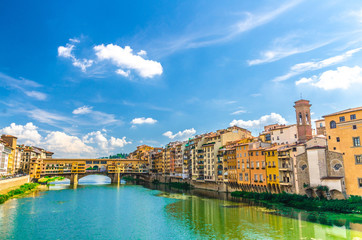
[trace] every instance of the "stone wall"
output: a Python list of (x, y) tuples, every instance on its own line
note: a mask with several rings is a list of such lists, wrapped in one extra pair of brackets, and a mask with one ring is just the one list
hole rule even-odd
[(303, 195), (306, 193), (305, 190), (306, 189), (305, 185), (310, 185), (309, 172), (309, 168), (307, 154), (308, 153), (304, 152), (296, 157), (297, 178), (298, 180), (296, 188), (298, 188), (298, 190), (299, 194)]
[(5, 180), (1, 180), (0, 183), (0, 191), (1, 191), (15, 187), (22, 185), (26, 183), (29, 183), (30, 179), (30, 177), (28, 176), (24, 176), (22, 177), (14, 178)]

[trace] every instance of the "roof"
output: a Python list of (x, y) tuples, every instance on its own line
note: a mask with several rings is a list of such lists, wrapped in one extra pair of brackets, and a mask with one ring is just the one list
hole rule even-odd
[(362, 110), (362, 105), (361, 107), (351, 108), (344, 110), (334, 113), (322, 116), (323, 118), (336, 115), (343, 114), (355, 111), (359, 111)]
[(5, 137), (16, 138), (17, 140), (17, 137), (10, 135), (6, 135), (4, 134), (0, 137)]
[(326, 121), (323, 119), (318, 119), (320, 120), (315, 120), (315, 122), (317, 122)]

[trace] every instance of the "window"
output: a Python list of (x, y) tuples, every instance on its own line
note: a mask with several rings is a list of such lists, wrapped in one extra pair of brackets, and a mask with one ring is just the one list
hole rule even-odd
[(254, 174), (254, 181), (258, 181), (258, 175), (256, 174)]
[(323, 127), (323, 123), (320, 123), (319, 127), (322, 128)]
[(245, 173), (245, 181), (248, 181), (248, 173)]
[(101, 164), (107, 164), (107, 161), (101, 161)]
[(338, 163), (339, 164), (335, 164), (333, 167), (337, 172), (341, 167), (342, 169), (342, 165)]
[(239, 175), (239, 180), (242, 181), (243, 181), (243, 174), (241, 172)]
[(299, 123), (302, 124), (302, 115), (303, 114), (299, 113)]
[(275, 167), (275, 162), (273, 160), (273, 167)]
[(345, 121), (345, 117), (343, 116), (341, 117), (339, 117), (340, 122), (344, 122)]
[(355, 125), (353, 125), (353, 129), (357, 129), (357, 126)]
[(336, 139), (337, 142), (340, 142), (340, 138), (338, 136)]
[(358, 164), (362, 164), (362, 155), (355, 155), (355, 163)]
[(358, 184), (359, 188), (362, 188), (362, 178), (358, 178)]
[(260, 174), (260, 182), (264, 181), (263, 180), (263, 176), (264, 175)]
[(283, 129), (281, 129), (280, 132), (280, 134), (283, 134)]
[(307, 114), (306, 112), (306, 124), (309, 124), (308, 112)]
[(275, 182), (276, 180), (276, 175), (274, 173), (273, 178)]
[(353, 137), (353, 146), (357, 147), (360, 146), (360, 137)]
[(259, 161), (256, 162), (256, 167), (259, 168)]
[(259, 156), (259, 152), (257, 150), (256, 155), (257, 156)]
[(356, 115), (355, 114), (351, 114), (353, 115), (350, 115), (350, 120), (355, 120), (356, 119)]
[(332, 129), (336, 128), (336, 122), (335, 121), (331, 121), (330, 124), (330, 128)]

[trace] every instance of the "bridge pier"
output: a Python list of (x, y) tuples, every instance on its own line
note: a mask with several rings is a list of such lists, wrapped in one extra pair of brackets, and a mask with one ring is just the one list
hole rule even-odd
[(71, 176), (70, 181), (70, 185), (76, 185), (74, 186), (78, 185), (78, 173), (72, 173)]
[(120, 173), (114, 173), (110, 176), (111, 180), (111, 183), (115, 183), (119, 184), (121, 179)]

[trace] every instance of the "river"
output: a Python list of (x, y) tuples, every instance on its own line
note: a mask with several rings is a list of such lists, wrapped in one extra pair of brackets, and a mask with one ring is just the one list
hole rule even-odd
[[(76, 189), (71, 188), (64, 182), (59, 182), (49, 187), (49, 191), (39, 191), (22, 198), (13, 199), (0, 206), (0, 239), (75, 239), (79, 240), (88, 239), (362, 239), (362, 224), (343, 221), (321, 223), (308, 221), (308, 214), (301, 211), (297, 212), (287, 211), (284, 216), (270, 209), (247, 202), (231, 202), (228, 196), (210, 192), (196, 191), (192, 194), (177, 192), (157, 190), (155, 186), (147, 187), (139, 185), (123, 183), (119, 185), (109, 184), (109, 180), (102, 176), (92, 176), (80, 180), (80, 183)], [(218, 196), (211, 198), (213, 194)]]

